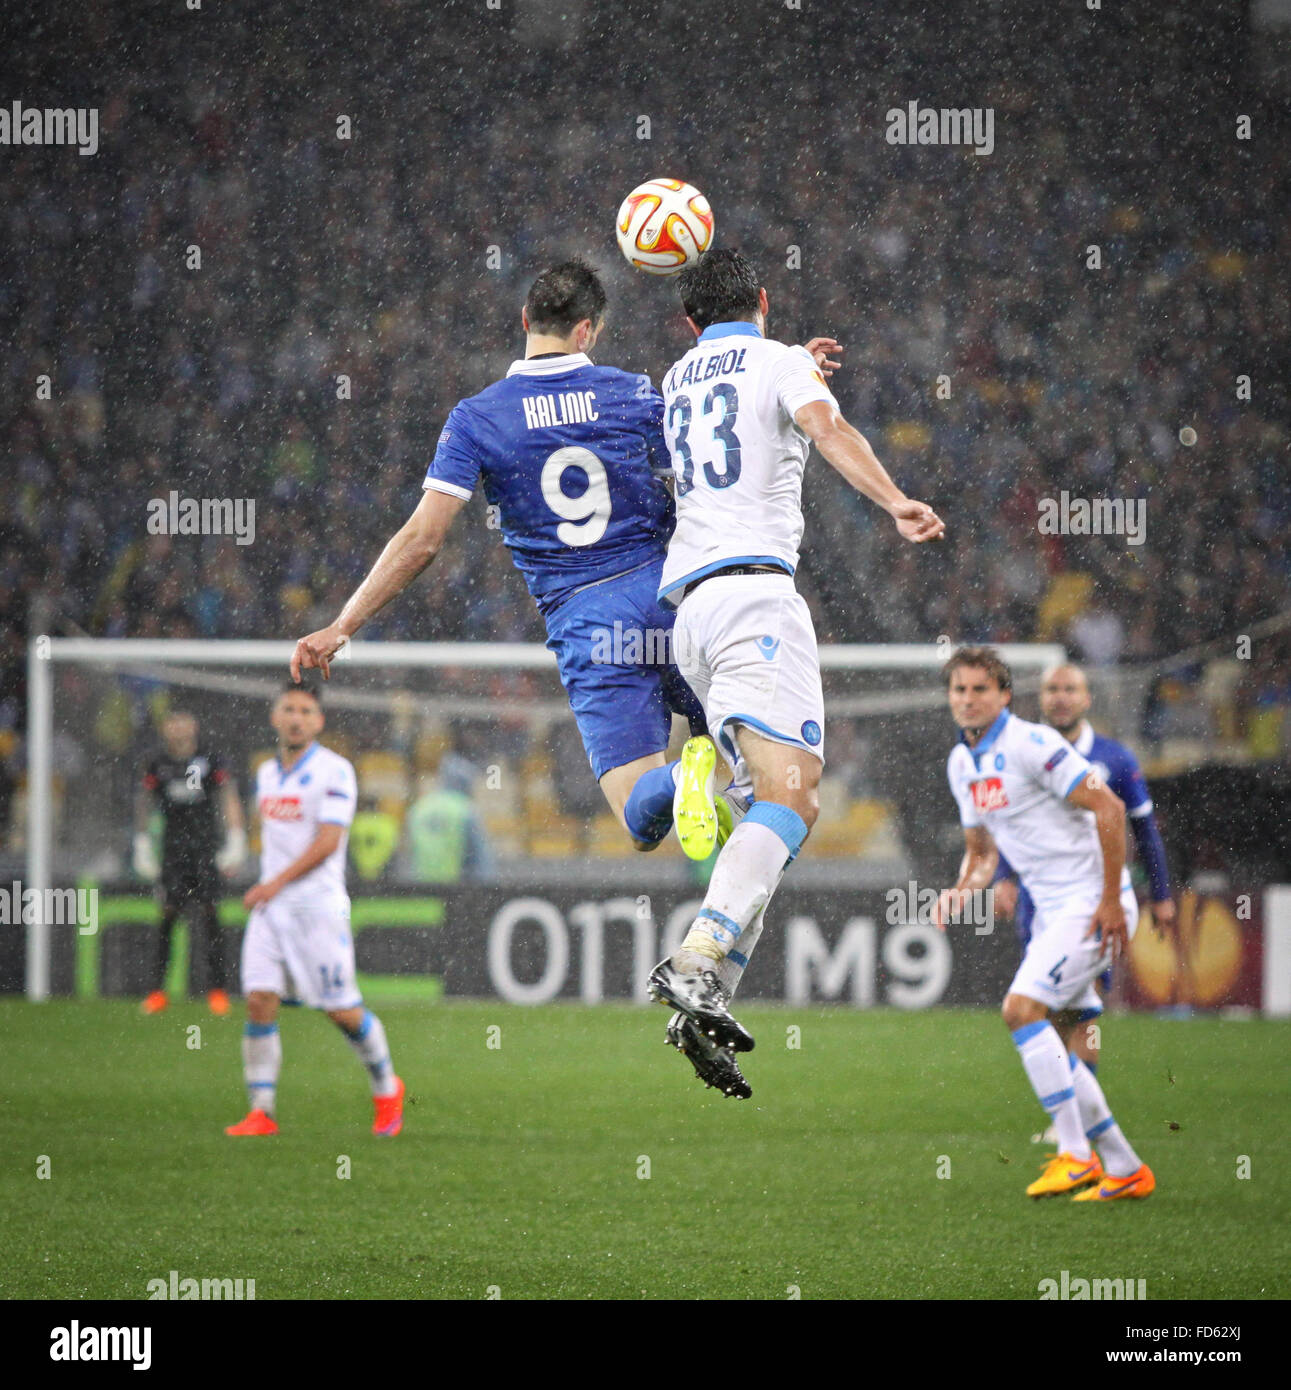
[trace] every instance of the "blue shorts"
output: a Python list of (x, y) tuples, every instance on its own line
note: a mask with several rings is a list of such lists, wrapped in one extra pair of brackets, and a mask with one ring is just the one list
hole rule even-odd
[(595, 777), (638, 758), (667, 750), (673, 711), (689, 719), (692, 733), (707, 732), (702, 707), (672, 662), (672, 631), (676, 612), (659, 604), (657, 597), (663, 557), (642, 567), (575, 593), (547, 617), (548, 648), (555, 653), (561, 677)]
[[(1034, 904), (1027, 890), (1019, 884), (1019, 892), (1015, 918), (1015, 924), (1019, 940), (1024, 952), (1029, 944), (1031, 938), (1034, 915)], [(1113, 971), (1110, 966), (1098, 979), (1105, 993), (1112, 988)]]

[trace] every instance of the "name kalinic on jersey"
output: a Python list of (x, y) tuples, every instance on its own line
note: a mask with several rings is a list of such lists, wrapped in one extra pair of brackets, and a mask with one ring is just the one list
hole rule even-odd
[(647, 377), (593, 364), (581, 353), (513, 362), (506, 378), (458, 404), (449, 415), (423, 487), (466, 499), (482, 484), (487, 501), (496, 507), (504, 540), (542, 612), (550, 613), (578, 589), (661, 559), (673, 518), (673, 502), (661, 480), (669, 470), (663, 431), (663, 402)]
[(572, 423), (584, 423), (600, 419), (595, 404), (595, 391), (590, 391), (566, 392), (556, 396), (539, 395), (522, 397), (522, 405), (527, 429), (549, 428)]

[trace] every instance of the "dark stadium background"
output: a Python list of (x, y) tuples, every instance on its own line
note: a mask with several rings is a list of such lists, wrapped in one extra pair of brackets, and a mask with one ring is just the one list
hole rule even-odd
[[(916, 555), (825, 467), (809, 468), (802, 581), (824, 642), (1059, 641), (1094, 663), (1104, 717), (1146, 756), (1177, 872), (1200, 866), (1272, 878), (1285, 874), (1291, 649), (1279, 617), (1291, 610), (1289, 429), (1286, 30), (1260, 30), (1243, 4), (939, 5), (573, 3), (473, 3), (377, 3), (343, 14), (306, 4), (10, 6), (6, 100), (101, 109), (99, 153), (9, 147), (0, 152), (0, 425), (7, 484), (0, 492), (0, 820), (5, 865), (21, 868), (26, 644), (33, 633), (222, 638), (293, 638), (328, 620), (411, 506), (446, 411), (519, 355), (518, 305), (535, 271), (570, 252), (589, 255), (607, 273), (613, 302), (600, 358), (657, 375), (687, 344), (670, 286), (628, 270), (611, 237), (617, 201), (640, 179), (667, 172), (695, 181), (716, 207), (719, 241), (745, 249), (763, 270), (777, 336), (835, 333), (848, 347), (836, 393), (903, 486), (937, 506), (951, 526), (945, 545)], [(427, 578), (364, 631), (369, 638), (540, 641), (537, 615), (477, 501)], [(945, 721), (936, 715), (857, 735), (858, 791), (892, 800), (916, 866), (942, 873), (953, 822), (935, 760), (902, 775), (916, 751), (945, 744)], [(255, 545), (144, 535), (146, 500), (171, 492), (257, 498)], [(1147, 498), (1149, 543), (1037, 534), (1036, 502), (1062, 492)], [(995, 109), (994, 153), (888, 145), (884, 112), (909, 102)], [(140, 722), (127, 754), (89, 763), (128, 836), (127, 790), (152, 728)], [(564, 812), (589, 814), (596, 792), (571, 775), (556, 786)], [(1234, 636), (1264, 632), (1234, 675)], [(32, 382), (51, 373), (55, 401), (36, 402)], [(336, 401), (335, 373), (352, 376), (353, 400)], [(184, 268), (187, 245), (202, 247), (201, 271)], [(1252, 400), (1235, 398), (1238, 373), (1252, 377)], [(353, 118), (353, 139), (335, 138), (339, 114)], [(954, 381), (949, 401), (933, 396), (941, 372)], [(1253, 139), (1235, 138), (1240, 113), (1252, 117)]]

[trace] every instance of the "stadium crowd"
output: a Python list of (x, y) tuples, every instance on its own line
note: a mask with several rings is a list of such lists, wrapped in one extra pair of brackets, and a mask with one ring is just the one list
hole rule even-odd
[[(607, 69), (585, 6), (579, 43), (527, 30), (499, 62), (478, 16), (427, 26), (413, 7), (385, 3), (383, 32), (355, 52), (308, 25), (225, 29), (217, 61), (185, 25), (161, 32), (144, 62), (101, 14), (101, 153), (15, 147), (1, 165), (0, 415), (9, 484), (0, 491), (0, 728), (21, 733), (28, 616), (38, 610), (55, 631), (114, 636), (293, 638), (328, 621), (412, 506), (446, 411), (500, 375), (522, 346), (517, 314), (526, 284), (545, 263), (582, 252), (606, 270), (612, 310), (598, 357), (657, 376), (688, 344), (670, 284), (631, 273), (613, 246), (612, 213), (634, 183), (662, 172), (686, 175), (711, 197), (721, 239), (756, 257), (768, 287), (777, 337), (833, 333), (848, 347), (835, 392), (903, 486), (940, 509), (952, 533), (935, 556), (900, 543), (893, 528), (816, 460), (809, 467), (802, 581), (825, 641), (1062, 640), (1093, 666), (1141, 663), (1232, 638), (1290, 607), (1287, 357), (1291, 345), (1286, 162), (1258, 158), (1233, 133), (1232, 103), (1201, 95), (1183, 116), (1170, 82), (1126, 94), (1113, 62), (1096, 72), (1022, 63), (997, 92), (962, 91), (933, 33), (918, 47), (809, 68), (810, 55), (766, 61), (767, 105), (749, 107), (745, 30), (712, 34), (707, 59), (731, 81), (696, 95), (686, 62)], [(540, 640), (538, 617), (477, 498), (424, 583), (371, 624), (367, 636), (409, 639)], [(995, 152), (888, 144), (885, 108), (939, 92), (952, 105), (995, 105)], [(148, 534), (148, 501), (171, 495), (255, 499), (255, 540)], [(1043, 534), (1040, 504), (1062, 496), (1145, 500), (1146, 538)], [(1291, 704), (1285, 637), (1257, 641), (1238, 699), (1251, 709)], [(556, 117), (548, 88), (554, 70), (579, 98)]]

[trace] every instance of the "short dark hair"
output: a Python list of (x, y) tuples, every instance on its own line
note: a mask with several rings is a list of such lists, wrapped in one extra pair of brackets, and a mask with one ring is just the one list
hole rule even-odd
[(948, 689), (955, 671), (962, 666), (985, 670), (994, 679), (1001, 691), (1012, 692), (1012, 678), (1010, 669), (995, 650), (988, 646), (962, 646), (953, 653), (943, 668), (943, 675)]
[(314, 699), (321, 709), (322, 703), (321, 690), (315, 682), (303, 679), (300, 683), (288, 680), (283, 683), (280, 691), (279, 698), (285, 693), (299, 693), (307, 695)]
[(695, 265), (681, 272), (678, 281), (684, 311), (702, 330), (714, 323), (751, 318), (759, 309), (760, 280), (752, 264), (737, 249), (717, 248), (704, 253)]
[(573, 259), (549, 268), (541, 273), (530, 287), (525, 304), (529, 331), (568, 335), (578, 323), (586, 319), (597, 325), (604, 318), (607, 302), (607, 296), (598, 272), (583, 260)]

